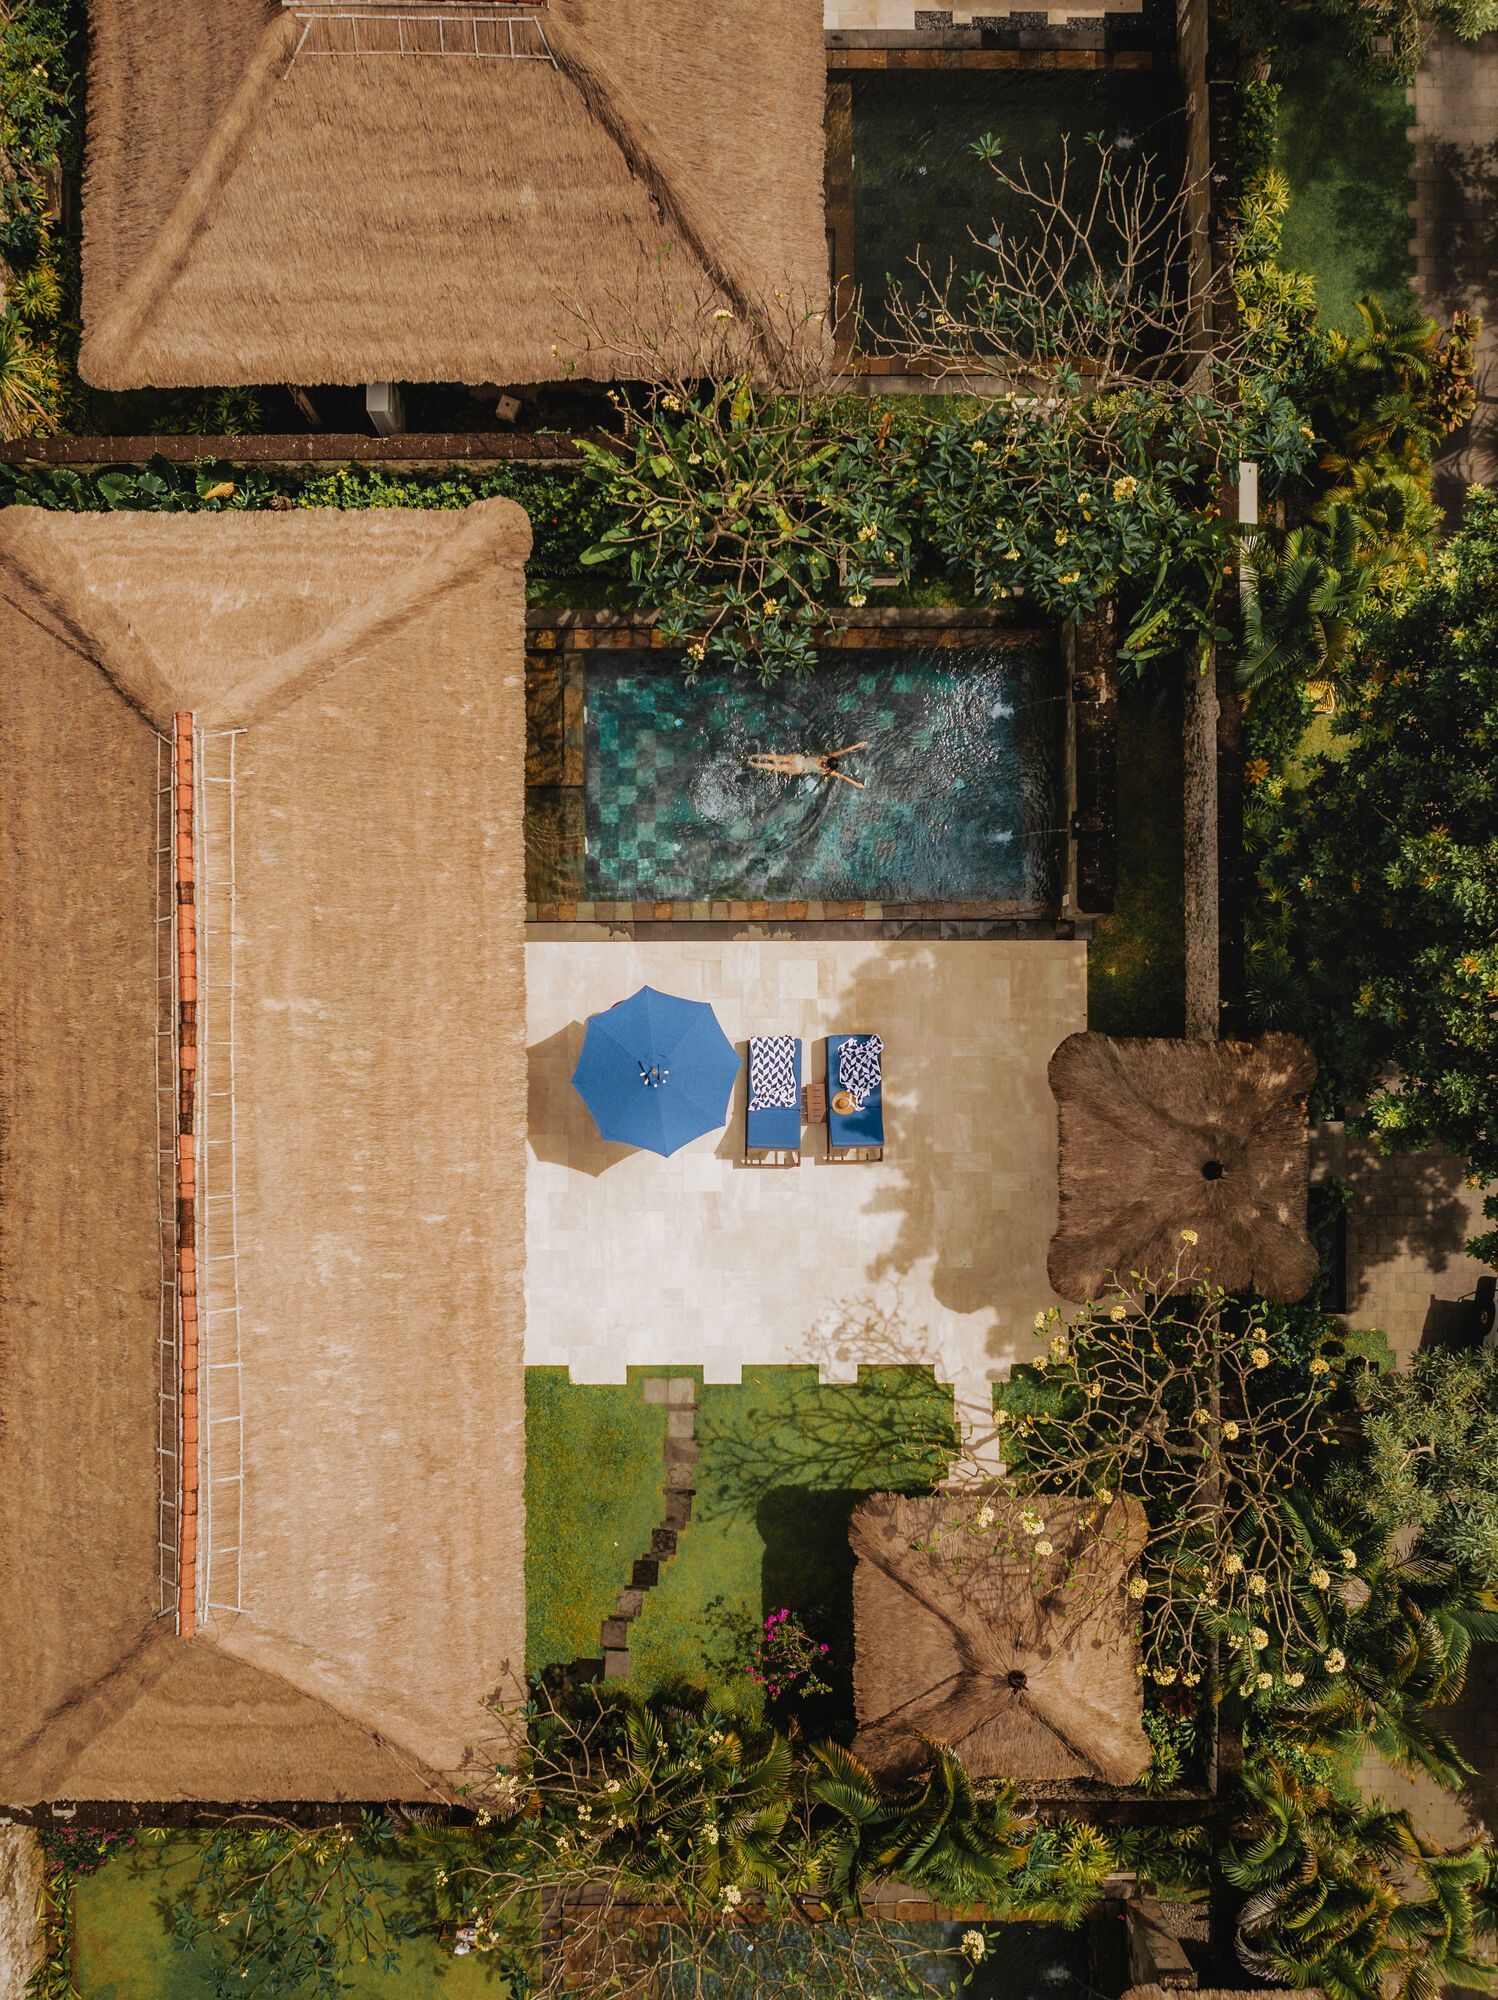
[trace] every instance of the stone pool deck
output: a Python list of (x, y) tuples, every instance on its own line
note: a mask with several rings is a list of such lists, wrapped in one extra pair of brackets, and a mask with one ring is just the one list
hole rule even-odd
[[(860, 1363), (929, 1363), (964, 1403), (985, 1404), (989, 1383), (1030, 1352), (1033, 1314), (1053, 1299), (1044, 1264), (1056, 1212), (1056, 1124), (1045, 1068), (1057, 1043), (1086, 1024), (1086, 946), (1080, 942), (907, 943), (746, 939), (630, 943), (604, 938), (527, 944), (529, 1095), (527, 1194), (527, 1363), (570, 1366), (575, 1381), (622, 1382), (631, 1364), (701, 1365), (707, 1382), (737, 1382), (745, 1365), (818, 1362), (824, 1380), (852, 1380)], [(821, 1077), (828, 1031), (877, 1031), (885, 1042), (886, 1151), (882, 1164), (827, 1164), (824, 1127), (806, 1127), (799, 1170), (750, 1169), (743, 1165), (744, 1076), (740, 1076), (728, 1125), (667, 1159), (603, 1142), (570, 1082), (587, 1018), (646, 984), (710, 1003), (741, 1052), (751, 1032), (788, 1032), (803, 1038), (805, 1077)]]

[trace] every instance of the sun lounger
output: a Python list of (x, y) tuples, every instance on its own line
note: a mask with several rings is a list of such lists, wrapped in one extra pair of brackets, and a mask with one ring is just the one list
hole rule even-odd
[[(827, 1090), (828, 1160), (832, 1162), (871, 1161), (882, 1159), (884, 1139), (881, 1062), (877, 1049), (864, 1048), (861, 1061), (849, 1065), (862, 1073), (859, 1088), (849, 1093), (844, 1078), (843, 1051), (846, 1045), (875, 1044), (879, 1038), (866, 1034), (829, 1036), (827, 1042)], [(838, 1098), (845, 1093), (864, 1098), (850, 1110), (838, 1110)]]
[(745, 1163), (752, 1166), (779, 1167), (800, 1165), (801, 1151), (802, 1095), (801, 1091), (802, 1043), (796, 1038), (771, 1036), (750, 1038), (748, 1101), (745, 1132)]

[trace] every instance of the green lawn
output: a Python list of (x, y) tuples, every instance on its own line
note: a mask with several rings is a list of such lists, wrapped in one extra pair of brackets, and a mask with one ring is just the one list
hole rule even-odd
[(1407, 306), (1413, 267), (1407, 248), (1413, 225), (1409, 215), (1411, 150), (1405, 133), (1410, 116), (1402, 85), (1368, 79), (1333, 44), (1290, 16), (1283, 31), (1274, 73), (1281, 86), (1276, 158), (1289, 183), (1291, 199), (1284, 230), (1281, 262), (1313, 275), (1324, 322), (1352, 332), (1359, 328), (1354, 301), (1370, 292), (1392, 308)]
[(788, 1605), (829, 1645), (832, 1696), (801, 1710), (809, 1734), (846, 1729), (851, 1717), (851, 1560), (847, 1540), (848, 1516), (859, 1499), (873, 1490), (918, 1490), (942, 1475), (950, 1454), (951, 1394), (925, 1370), (895, 1367), (863, 1370), (856, 1385), (822, 1386), (814, 1368), (747, 1368), (741, 1386), (709, 1385), (700, 1391), (699, 1435), (702, 1445), (692, 1521), (632, 1632), (635, 1679), (647, 1688), (678, 1675), (726, 1677), (749, 1692), (738, 1663), (768, 1610)]
[[(111, 1860), (99, 1873), (78, 1880), (74, 1894), (74, 1976), (80, 2000), (199, 2000), (212, 1991), (211, 1962), (204, 1951), (183, 1952), (173, 1944), (162, 1906), (182, 1892), (193, 1872), (193, 1841), (178, 1835), (161, 1843), (147, 1842)], [(388, 1974), (372, 1966), (356, 1970), (348, 1990), (353, 2000), (476, 2000), (502, 2000), (506, 1989), (477, 1954), (458, 1958), (424, 1938), (403, 1944), (399, 1969)], [(392, 1865), (392, 1877), (403, 1871)]]
[(651, 1533), (664, 1515), (666, 1409), (644, 1403), (639, 1373), (625, 1386), (573, 1386), (565, 1368), (531, 1368), (526, 1372), (527, 1670), (599, 1655), (601, 1621), (613, 1613), (616, 1592), (628, 1582), (634, 1561), (649, 1551)]
[(1184, 1030), (1184, 962), (1183, 755), (1181, 690), (1173, 678), (1129, 678), (1120, 685), (1118, 709), (1118, 882), (1114, 911), (1096, 923), (1088, 957), (1088, 1024), (1096, 1032), (1118, 1035), (1179, 1036)]

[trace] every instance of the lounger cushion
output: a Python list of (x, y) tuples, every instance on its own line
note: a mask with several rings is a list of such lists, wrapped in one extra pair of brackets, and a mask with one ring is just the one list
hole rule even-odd
[(801, 1114), (800, 1097), (802, 1073), (802, 1045), (798, 1039), (794, 1046), (795, 1101), (791, 1105), (762, 1109), (750, 1109), (747, 1114), (746, 1145), (750, 1150), (799, 1150), (801, 1143)]
[(882, 1108), (882, 1086), (871, 1094), (863, 1106), (846, 1116), (835, 1111), (832, 1101), (838, 1090), (839, 1052), (845, 1042), (856, 1037), (841, 1035), (827, 1037), (828, 1112), (829, 1144), (832, 1149), (858, 1147), (882, 1147), (884, 1140)]

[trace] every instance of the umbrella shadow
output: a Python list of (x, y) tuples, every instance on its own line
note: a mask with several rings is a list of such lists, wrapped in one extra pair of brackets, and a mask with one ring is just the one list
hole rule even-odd
[(739, 1062), (739, 1068), (729, 1100), (727, 1114), (723, 1128), (718, 1134), (714, 1147), (714, 1156), (733, 1167), (742, 1169), (746, 1167), (744, 1154), (749, 1086), (748, 1081), (748, 1038), (730, 1038)]
[(574, 1019), (563, 1029), (527, 1048), (527, 1134), (535, 1159), (596, 1178), (639, 1149), (603, 1139), (587, 1107), (572, 1086), (571, 1078), (582, 1048), (587, 1022)]

